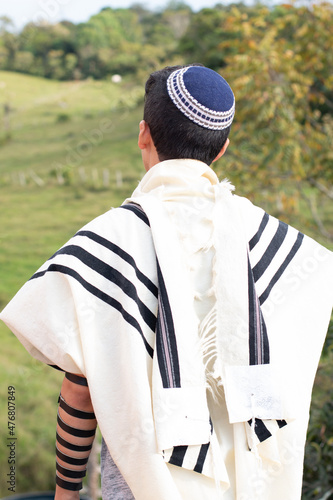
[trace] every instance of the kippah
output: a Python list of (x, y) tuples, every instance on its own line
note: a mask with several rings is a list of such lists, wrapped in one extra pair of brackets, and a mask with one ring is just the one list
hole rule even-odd
[(199, 66), (191, 66), (174, 71), (169, 77), (167, 81), (167, 88), (169, 96), (177, 108), (192, 121), (205, 128), (216, 130), (222, 130), (230, 126), (233, 120), (235, 109), (235, 100), (234, 95), (229, 85), (223, 77), (214, 71), (208, 68)]

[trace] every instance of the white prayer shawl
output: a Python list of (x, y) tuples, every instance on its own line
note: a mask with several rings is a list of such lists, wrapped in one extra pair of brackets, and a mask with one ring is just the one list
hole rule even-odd
[[(295, 500), (300, 497), (304, 448), (312, 386), (330, 316), (333, 300), (333, 254), (292, 228), (265, 213), (245, 199), (232, 195), (229, 182), (219, 183), (213, 171), (203, 163), (191, 160), (162, 161), (146, 174), (130, 200), (90, 222), (47, 262), (18, 293), (0, 315), (30, 353), (41, 361), (87, 377), (98, 423), (111, 454), (136, 498), (142, 500), (197, 498)], [(213, 252), (212, 287), (205, 293), (209, 311), (203, 319), (195, 305), (198, 293), (193, 286), (189, 254), (198, 255), (203, 251)], [(200, 229), (197, 240), (189, 251), (182, 236), (192, 230), (192, 225)]]

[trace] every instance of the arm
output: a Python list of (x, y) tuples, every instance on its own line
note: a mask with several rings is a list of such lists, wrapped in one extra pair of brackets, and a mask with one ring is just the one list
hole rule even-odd
[(62, 386), (59, 401), (56, 449), (57, 459), (56, 487), (55, 500), (79, 500), (79, 491), (82, 487), (82, 479), (85, 475), (87, 464), (94, 438), (97, 424), (93, 410), (88, 386), (85, 378), (70, 374), (66, 374)]

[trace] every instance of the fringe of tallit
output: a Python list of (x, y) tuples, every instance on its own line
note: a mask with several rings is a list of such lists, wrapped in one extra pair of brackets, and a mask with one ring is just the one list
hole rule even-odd
[(212, 249), (214, 250), (214, 256), (212, 262), (212, 284), (210, 289), (202, 295), (196, 293), (195, 298), (201, 300), (210, 297), (215, 297), (215, 302), (211, 309), (199, 324), (199, 329), (198, 333), (199, 341), (199, 346), (205, 369), (206, 383), (207, 388), (216, 402), (220, 399), (220, 394), (222, 383), (221, 374), (218, 365), (217, 325), (217, 319), (216, 284), (216, 269), (217, 261), (215, 235), (213, 220), (211, 215), (206, 221), (212, 224), (212, 232), (208, 242), (199, 250), (206, 252)]
[(220, 400), (222, 383), (221, 369), (219, 369), (218, 352), (216, 333), (217, 325), (217, 308), (215, 304), (210, 311), (202, 321), (199, 326), (199, 346), (205, 369), (206, 383), (207, 388), (211, 393), (213, 398), (216, 402)]

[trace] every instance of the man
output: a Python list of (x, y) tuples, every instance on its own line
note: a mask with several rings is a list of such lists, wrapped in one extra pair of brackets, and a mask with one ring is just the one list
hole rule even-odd
[(179, 499), (268, 500), (297, 500), (301, 494), (303, 454), (312, 386), (333, 303), (333, 255), (317, 243), (253, 206), (248, 200), (234, 196), (229, 181), (220, 182), (209, 165), (225, 153), (236, 103), (230, 86), (220, 75), (203, 66), (170, 67), (152, 74), (146, 84), (145, 110), (138, 141), (147, 173), (129, 200), (88, 224), (40, 268), (0, 315), (33, 356), (66, 372), (60, 395), (57, 431), (57, 499), (77, 499), (98, 421), (103, 436), (102, 457), (103, 499), (175, 500)]

